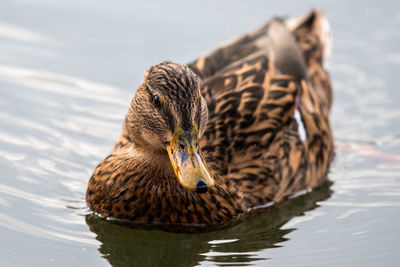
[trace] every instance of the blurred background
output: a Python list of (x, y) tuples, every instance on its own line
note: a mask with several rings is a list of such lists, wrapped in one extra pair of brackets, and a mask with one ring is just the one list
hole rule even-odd
[[(397, 265), (400, 258), (400, 108), (399, 104), (400, 64), (400, 3), (396, 1), (297, 1), (293, 0), (213, 1), (155, 1), (1, 0), (0, 6), (0, 266), (120, 266), (273, 265), (320, 266)], [(336, 158), (327, 184), (311, 193), (293, 200), (232, 228), (210, 233), (190, 235), (131, 229), (119, 226), (90, 215), (86, 208), (84, 199), (87, 182), (95, 166), (107, 155), (119, 133), (130, 101), (147, 68), (164, 60), (187, 63), (225, 41), (261, 25), (275, 16), (293, 17), (306, 13), (313, 7), (324, 10), (333, 30), (333, 53), (327, 67), (331, 75), (335, 96), (332, 120), (337, 147)]]

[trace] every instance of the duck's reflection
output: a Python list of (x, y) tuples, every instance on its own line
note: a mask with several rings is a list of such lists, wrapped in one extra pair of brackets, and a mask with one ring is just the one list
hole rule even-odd
[[(278, 243), (286, 241), (285, 235), (296, 229), (281, 229), (282, 226), (295, 216), (303, 216), (305, 212), (319, 207), (317, 202), (328, 199), (332, 192), (330, 188), (331, 182), (326, 182), (323, 186), (310, 193), (285, 202), (278, 206), (270, 207), (254, 218), (246, 220), (236, 226), (221, 230), (198, 234), (169, 233), (157, 230), (143, 230), (124, 227), (108, 221), (101, 219), (94, 215), (88, 215), (86, 219), (91, 231), (97, 234), (97, 238), (102, 244), (98, 251), (114, 266), (193, 266), (204, 260), (216, 263), (232, 263), (241, 265), (262, 259), (255, 256), (255, 252), (264, 249), (278, 247)], [(213, 240), (225, 240), (231, 238), (230, 242), (219, 242)]]

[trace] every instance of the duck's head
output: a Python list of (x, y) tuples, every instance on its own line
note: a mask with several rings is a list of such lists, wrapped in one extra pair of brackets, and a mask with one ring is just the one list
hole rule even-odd
[(208, 118), (208, 112), (206, 103), (200, 92), (200, 86), (197, 77), (190, 68), (185, 65), (168, 62), (163, 62), (150, 68), (145, 75), (144, 81), (137, 90), (128, 113), (126, 124), (130, 137), (136, 146), (141, 146), (152, 155), (165, 155), (164, 162), (160, 162), (159, 165), (168, 164), (172, 167), (177, 178), (182, 186), (190, 190), (201, 193), (205, 192), (214, 185), (214, 180), (201, 153), (198, 142), (205, 130)]

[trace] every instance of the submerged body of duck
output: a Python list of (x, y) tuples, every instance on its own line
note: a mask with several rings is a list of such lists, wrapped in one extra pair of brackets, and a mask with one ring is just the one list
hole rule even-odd
[(322, 67), (329, 44), (326, 22), (321, 12), (313, 11), (307, 15), (289, 23), (277, 19), (223, 46), (187, 65), (163, 62), (150, 68), (146, 74), (133, 99), (120, 137), (117, 141), (111, 154), (97, 166), (89, 182), (86, 198), (89, 207), (95, 212), (103, 216), (145, 223), (201, 225), (215, 225), (224, 224), (259, 206), (279, 202), (297, 193), (321, 185), (325, 180), (333, 155), (333, 139), (329, 121), (332, 93), (328, 74)]

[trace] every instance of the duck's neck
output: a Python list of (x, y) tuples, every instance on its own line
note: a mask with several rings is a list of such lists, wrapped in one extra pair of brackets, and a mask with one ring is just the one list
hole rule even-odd
[(132, 146), (132, 152), (133, 160), (138, 161), (136, 162), (143, 166), (147, 166), (148, 169), (160, 174), (161, 177), (174, 177), (175, 175), (174, 171), (169, 158), (167, 150), (157, 150), (147, 146), (140, 146), (133, 143)]

